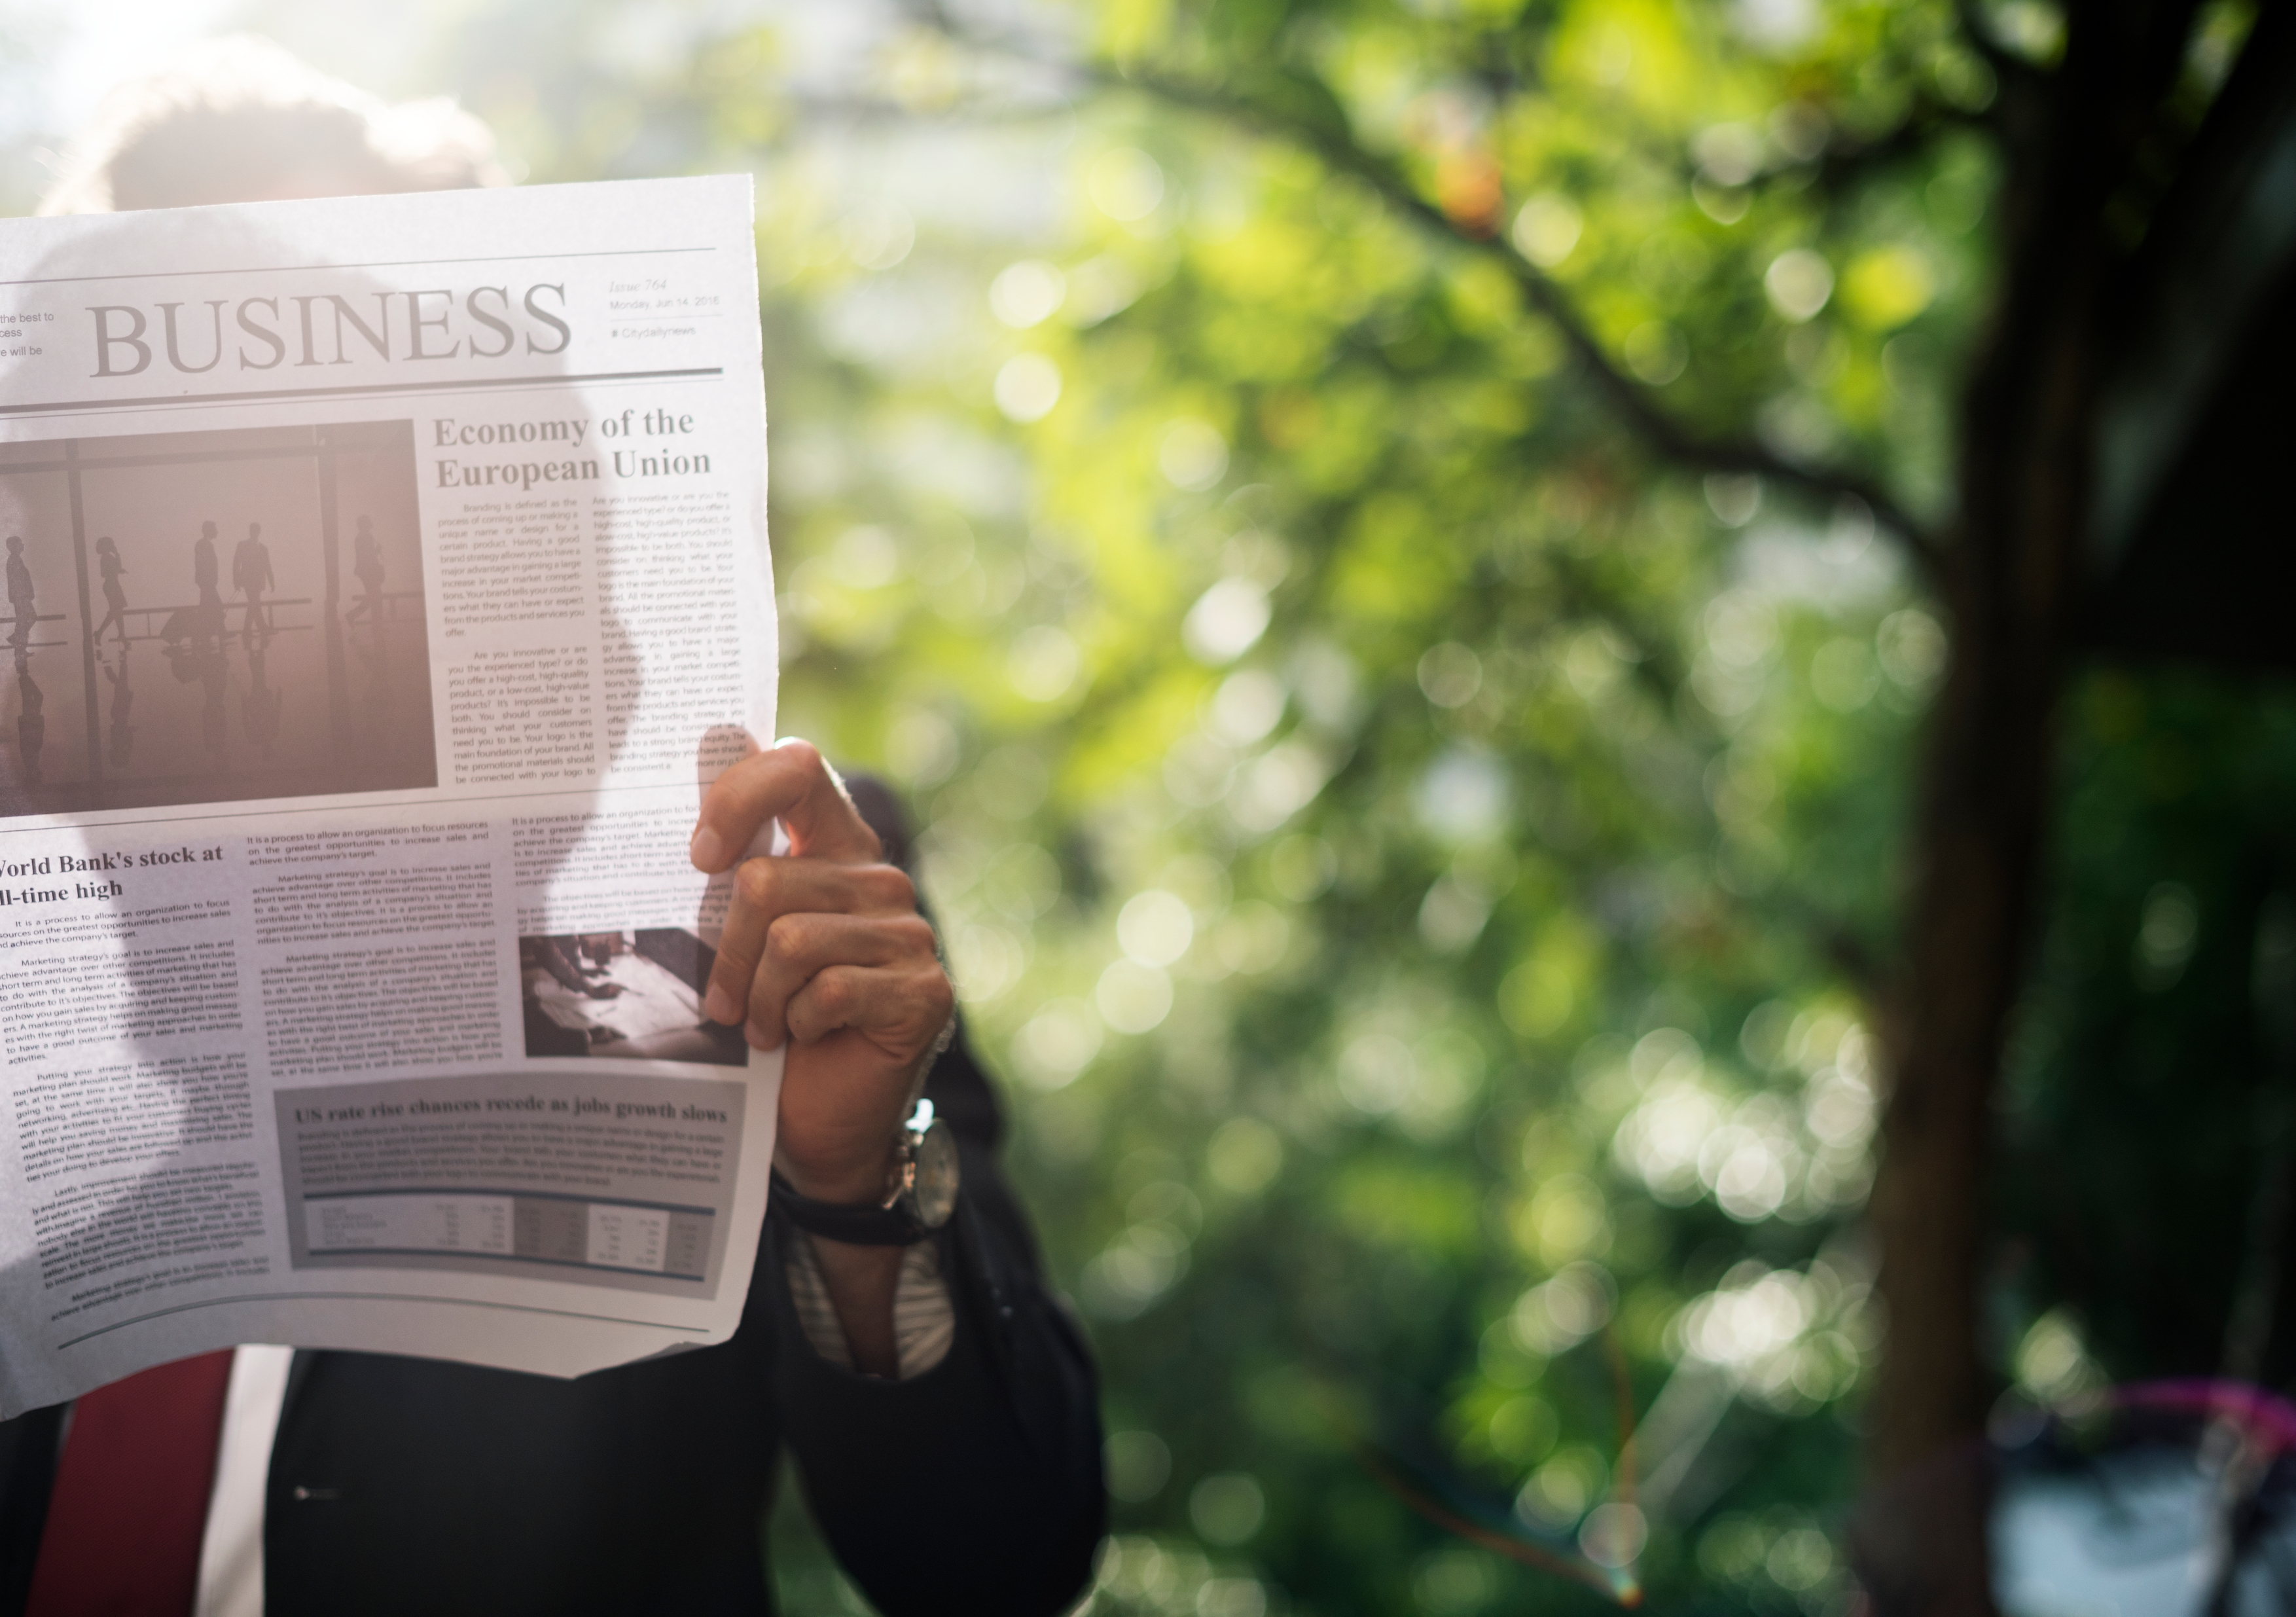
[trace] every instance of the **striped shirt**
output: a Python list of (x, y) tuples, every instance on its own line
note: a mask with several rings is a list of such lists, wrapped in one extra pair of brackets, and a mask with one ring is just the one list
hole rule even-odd
[[(942, 1361), (953, 1342), (955, 1320), (953, 1302), (939, 1272), (938, 1249), (931, 1241), (919, 1241), (905, 1248), (893, 1300), (898, 1379), (906, 1381), (925, 1374)], [(851, 1354), (818, 1264), (811, 1237), (802, 1231), (791, 1230), (784, 1268), (799, 1324), (808, 1342), (824, 1360), (851, 1370)]]

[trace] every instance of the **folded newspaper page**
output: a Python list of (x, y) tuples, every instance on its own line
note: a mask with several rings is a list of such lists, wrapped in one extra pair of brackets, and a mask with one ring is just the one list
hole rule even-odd
[(0, 1414), (46, 1404), (181, 1355), (250, 1342), (405, 1352), (565, 1375), (730, 1337), (740, 1317), (762, 1221), (781, 1068), (699, 1010), (726, 891), (691, 870), (685, 853), (701, 786), (773, 727), (776, 645), (766, 529), (764, 409), (750, 181), (707, 178), (283, 203), (0, 223), (0, 511), (7, 590), (0, 726)]

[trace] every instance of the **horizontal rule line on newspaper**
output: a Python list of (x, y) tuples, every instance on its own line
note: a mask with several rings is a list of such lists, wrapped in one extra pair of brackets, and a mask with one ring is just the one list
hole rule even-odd
[(96, 412), (159, 406), (192, 405), (397, 394), (425, 394), (453, 390), (505, 390), (527, 387), (563, 387), (586, 383), (717, 377), (725, 374), (722, 367), (689, 368), (376, 384), (322, 389), (253, 390), (201, 394), (186, 393), (114, 399), (62, 401), (0, 406), (0, 415), (73, 412)]
[[(308, 806), (299, 803), (275, 808), (242, 809), (235, 805), (207, 814), (173, 810), (156, 813), (139, 818), (119, 818), (103, 822), (106, 830), (158, 824), (174, 825), (217, 820), (248, 821), (308, 815)], [(645, 782), (617, 784), (599, 782), (570, 791), (563, 785), (520, 791), (489, 787), (481, 795), (485, 800), (508, 802), (555, 798), (603, 799), (617, 794), (636, 794), (658, 792), (660, 788)], [(39, 824), (12, 824), (0, 820), (0, 836), (53, 834), (54, 827)], [(425, 800), (429, 793), (400, 795), (377, 792), (366, 794), (369, 801), (379, 806), (413, 805)]]
[(305, 1204), (380, 1197), (416, 1197), (446, 1198), (461, 1196), (521, 1199), (638, 1209), (705, 1217), (713, 1216), (716, 1210), (704, 1206), (682, 1205), (656, 1200), (640, 1201), (593, 1194), (480, 1186), (429, 1186), (413, 1188), (373, 1188), (306, 1194)]
[[(74, 470), (100, 471), (242, 463), (267, 459), (312, 458), (333, 446), (321, 443), (299, 443), (274, 447), (237, 447), (226, 450), (138, 455), (100, 458), (82, 454), (62, 458), (0, 463), (0, 476), (32, 476)], [(168, 610), (140, 607), (130, 609), (136, 612)]]
[(509, 263), (532, 260), (708, 254), (719, 250), (714, 246), (602, 250), (552, 253), (493, 254), (450, 258), (290, 265), (259, 265), (231, 268), (173, 270), (33, 278), (0, 281), (0, 287), (59, 285), (92, 282), (186, 278), (202, 275), (305, 273), (309, 271), (406, 267), (471, 263)]
[(661, 1321), (493, 1301), (480, 1299), (393, 1293), (385, 1296), (360, 1292), (267, 1292), (189, 1303), (122, 1320), (58, 1343), (59, 1350), (77, 1346), (128, 1326), (180, 1313), (240, 1303), (275, 1301), (286, 1299), (331, 1301), (426, 1302), (447, 1306), (588, 1320), (605, 1324), (638, 1326), (698, 1334), (706, 1334), (706, 1328)]

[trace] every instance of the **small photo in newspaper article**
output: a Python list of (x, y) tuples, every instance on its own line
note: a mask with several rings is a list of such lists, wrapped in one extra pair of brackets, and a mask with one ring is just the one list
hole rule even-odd
[(640, 929), (633, 931), (522, 936), (519, 943), (526, 1051), (529, 1057), (600, 1056), (694, 1062), (729, 1066), (747, 1065), (749, 1051), (740, 1028), (711, 1023), (702, 1014), (701, 1001), (716, 956), (696, 934), (683, 929)]
[(0, 539), (5, 546), (5, 663), (0, 663), (0, 817), (430, 787), (438, 784), (413, 423), (403, 419), (295, 427), (29, 440), (0, 444)]

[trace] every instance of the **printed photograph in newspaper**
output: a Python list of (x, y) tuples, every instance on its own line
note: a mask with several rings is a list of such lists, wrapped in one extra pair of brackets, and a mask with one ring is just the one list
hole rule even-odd
[(0, 710), (0, 817), (431, 787), (438, 782), (412, 420), (19, 441), (0, 445), (0, 535), (5, 535), (9, 664)]
[(749, 1053), (740, 1029), (709, 1022), (700, 1005), (714, 963), (714, 954), (693, 931), (663, 928), (548, 936), (522, 936), (519, 942), (526, 1055), (530, 1058), (597, 1056), (695, 1062), (730, 1066), (746, 1065)]

